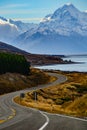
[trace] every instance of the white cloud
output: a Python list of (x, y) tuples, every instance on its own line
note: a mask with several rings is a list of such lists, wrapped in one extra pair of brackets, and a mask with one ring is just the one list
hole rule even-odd
[(33, 11), (27, 10), (23, 10), (19, 9), (21, 10), (17, 9), (12, 9), (14, 10), (0, 10), (0, 14), (14, 14), (12, 15), (17, 14), (29, 14), (33, 13)]
[(13, 20), (17, 20), (26, 21), (41, 21), (42, 18), (13, 18)]
[[(7, 18), (12, 18), (12, 17), (16, 19), (16, 20), (29, 21), (38, 21), (36, 22), (41, 21), (42, 17), (43, 17), (49, 13), (49, 9), (41, 8), (43, 9), (34, 9), (28, 8), (31, 6), (28, 4), (7, 4), (7, 5), (0, 7), (0, 15), (5, 16)], [(28, 17), (26, 18), (21, 18), (23, 17)]]
[(22, 7), (26, 7), (30, 5), (27, 4), (8, 4), (0, 7), (2, 9), (9, 8), (13, 8)]
[(22, 9), (0, 9), (0, 14), (44, 14), (42, 13), (49, 14), (47, 12), (49, 11), (45, 10), (36, 10)]

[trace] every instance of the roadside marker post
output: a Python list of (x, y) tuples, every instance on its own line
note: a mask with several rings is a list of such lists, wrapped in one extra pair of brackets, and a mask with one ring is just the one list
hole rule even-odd
[(20, 102), (21, 104), (21, 100), (25, 97), (25, 93), (20, 93)]
[(37, 97), (37, 92), (35, 90), (33, 93), (33, 98), (36, 102), (38, 100)]
[(37, 92), (35, 91), (34, 90), (33, 94), (35, 102), (36, 105), (37, 102), (36, 101), (38, 100), (37, 96)]
[(23, 98), (25, 97), (25, 93), (20, 93), (20, 97)]

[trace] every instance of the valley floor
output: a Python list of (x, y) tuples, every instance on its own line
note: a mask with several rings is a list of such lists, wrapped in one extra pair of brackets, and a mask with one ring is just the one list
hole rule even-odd
[[(52, 71), (50, 72), (61, 74), (66, 76), (68, 80), (66, 82), (59, 85), (54, 86), (38, 90), (37, 92), (36, 90), (37, 95), (37, 99), (36, 102), (33, 94), (35, 93), (31, 92), (27, 93), (25, 97), (21, 102), (21, 105), (23, 105), (39, 109), (45, 111), (53, 113), (57, 113), (71, 115), (81, 117), (86, 117), (87, 115), (87, 73), (73, 72), (66, 72), (56, 71)], [(16, 97), (15, 100), (17, 102), (19, 102), (19, 97)]]

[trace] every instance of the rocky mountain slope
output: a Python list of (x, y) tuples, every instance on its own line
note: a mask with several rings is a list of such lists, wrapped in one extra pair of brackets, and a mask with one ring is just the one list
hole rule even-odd
[(7, 19), (3, 17), (0, 17), (0, 41), (6, 42), (7, 44), (7, 42), (10, 43), (17, 37), (22, 33), (27, 32), (25, 31), (29, 30), (33, 28), (36, 28), (37, 26), (37, 24), (29, 23), (24, 23), (21, 21), (15, 21), (11, 19)]
[[(34, 28), (20, 35), (16, 40), (17, 45), (22, 48), (25, 48), (27, 51), (39, 53), (57, 54), (67, 54), (65, 53), (72, 54), (87, 53), (87, 14), (86, 12), (82, 12), (77, 9), (74, 5), (70, 4), (65, 4), (65, 5), (59, 8), (52, 14), (47, 15), (40, 23), (37, 28)], [(41, 49), (42, 48), (44, 49)]]

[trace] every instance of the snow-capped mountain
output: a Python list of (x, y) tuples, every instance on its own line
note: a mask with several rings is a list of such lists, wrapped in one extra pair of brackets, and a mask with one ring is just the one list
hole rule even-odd
[(20, 33), (22, 33), (34, 28), (35, 28), (39, 25), (32, 23), (25, 23), (21, 21), (15, 21), (11, 19), (9, 19), (9, 23), (16, 25)]
[(0, 41), (5, 41), (5, 42), (10, 40), (11, 38), (11, 40), (15, 37), (19, 35), (18, 29), (17, 26), (14, 25), (8, 22), (8, 20), (2, 17), (0, 17)]
[(19, 48), (20, 46), (24, 48), (28, 51), (32, 51), (36, 53), (57, 53), (55, 54), (62, 53), (87, 53), (87, 14), (86, 12), (82, 12), (77, 9), (73, 4), (65, 4), (65, 5), (59, 8), (52, 14), (47, 15), (46, 17), (42, 19), (42, 20), (38, 26), (39, 27), (31, 29), (26, 32), (22, 34), (16, 39), (18, 45), (19, 42)]
[(40, 26), (46, 27), (50, 28), (54, 30), (61, 35), (70, 35), (74, 33), (74, 32), (84, 36), (87, 35), (87, 13), (83, 12), (81, 12), (71, 4), (67, 4), (62, 7), (58, 9), (49, 17), (49, 14), (47, 18), (46, 16), (45, 23), (43, 18), (43, 21), (42, 21)]
[(23, 33), (30, 29), (38, 27), (37, 26), (37, 24), (29, 23), (24, 23), (20, 21), (15, 21), (11, 19), (7, 19), (2, 17), (0, 17), (0, 41), (6, 42), (10, 43), (11, 42), (22, 33)]

